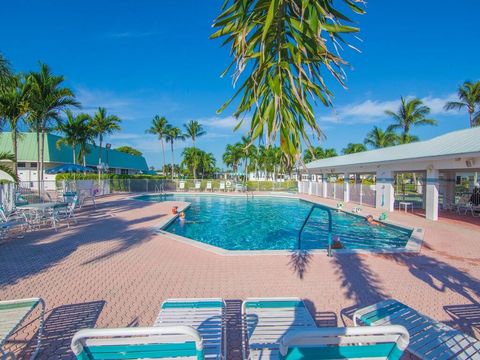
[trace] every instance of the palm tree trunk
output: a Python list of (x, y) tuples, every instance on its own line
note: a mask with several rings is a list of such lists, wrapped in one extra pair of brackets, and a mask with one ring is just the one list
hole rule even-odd
[(40, 180), (41, 190), (43, 190), (43, 180), (44, 160), (44, 156), (45, 130), (42, 126), (41, 134), (40, 153)]
[(103, 138), (100, 134), (99, 139), (99, 166), (102, 162), (102, 148)]
[(12, 130), (12, 137), (13, 153), (14, 157), (13, 168), (13, 172), (16, 176), (18, 179), (18, 175), (17, 156), (17, 132), (16, 127), (12, 127), (11, 132)]
[(471, 112), (469, 112), (469, 118), (470, 128), (474, 127), (473, 126), (473, 113)]
[(37, 125), (36, 133), (37, 147), (37, 181), (38, 193), (40, 194), (40, 152), (40, 138), (39, 125)]
[(72, 146), (73, 156), (73, 164), (76, 164), (76, 147), (75, 142)]
[[(193, 171), (194, 183), (196, 180), (196, 159), (194, 159), (193, 167)], [(195, 144), (195, 140), (196, 139), (192, 138), (193, 147), (195, 156), (196, 158)]]
[(164, 173), (165, 169), (166, 161), (165, 154), (164, 145), (164, 141), (162, 137), (161, 142), (163, 157), (163, 168), (162, 170)]
[(172, 183), (174, 180), (174, 156), (173, 139), (171, 142), (171, 175)]

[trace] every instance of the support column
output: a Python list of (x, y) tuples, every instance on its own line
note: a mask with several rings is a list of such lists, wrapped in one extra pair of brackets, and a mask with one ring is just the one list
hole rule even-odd
[(394, 211), (394, 202), (395, 198), (394, 193), (394, 183), (393, 172), (389, 170), (380, 170), (376, 172), (376, 208), (390, 212)]
[(347, 203), (350, 201), (350, 196), (349, 175), (351, 174), (347, 173), (344, 173), (344, 202)]
[(438, 219), (439, 195), (439, 171), (436, 169), (427, 169), (426, 184), (426, 219), (437, 221)]
[(444, 200), (443, 204), (448, 206), (455, 203), (455, 191), (456, 177), (456, 173), (454, 170), (450, 170), (445, 172), (445, 176), (444, 180), (445, 182), (445, 187)]
[(322, 174), (322, 196), (323, 198), (327, 198), (327, 176), (324, 174)]

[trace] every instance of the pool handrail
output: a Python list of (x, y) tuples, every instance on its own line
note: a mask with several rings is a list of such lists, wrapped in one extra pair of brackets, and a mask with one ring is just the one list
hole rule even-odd
[(298, 234), (298, 250), (302, 249), (301, 248), (301, 235), (308, 221), (314, 210), (318, 208), (327, 212), (328, 216), (329, 223), (328, 224), (328, 241), (327, 256), (332, 256), (332, 215), (331, 213), (332, 209), (326, 206), (325, 206), (318, 204), (313, 204), (307, 216), (304, 221), (302, 226)]

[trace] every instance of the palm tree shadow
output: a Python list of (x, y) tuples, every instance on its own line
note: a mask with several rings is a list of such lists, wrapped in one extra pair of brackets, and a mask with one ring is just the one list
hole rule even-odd
[(306, 250), (291, 250), (290, 260), (288, 264), (291, 269), (301, 279), (303, 279), (308, 267), (312, 257), (310, 251)]

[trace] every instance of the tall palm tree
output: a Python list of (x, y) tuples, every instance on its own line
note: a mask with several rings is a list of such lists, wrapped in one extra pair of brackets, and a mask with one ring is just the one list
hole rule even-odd
[(375, 126), (371, 131), (367, 133), (364, 143), (365, 145), (370, 146), (376, 149), (379, 148), (383, 148), (395, 145), (398, 138), (394, 131), (389, 127), (384, 131), (380, 127)]
[(437, 125), (437, 121), (426, 117), (430, 114), (430, 108), (424, 105), (421, 99), (415, 98), (408, 100), (401, 96), (401, 103), (397, 112), (395, 112), (388, 110), (384, 112), (393, 118), (394, 122), (395, 123), (390, 126), (392, 130), (394, 129), (400, 129), (402, 135), (410, 135), (411, 128), (422, 125)]
[(18, 178), (17, 173), (12, 170), (9, 166), (5, 164), (6, 161), (13, 162), (15, 161), (14, 156), (12, 153), (6, 152), (0, 152), (0, 170), (6, 173), (13, 178), (15, 182), (18, 182)]
[(107, 111), (104, 107), (99, 107), (90, 122), (91, 129), (93, 133), (94, 137), (98, 137), (99, 143), (99, 154), (98, 165), (102, 164), (102, 144), (105, 136), (121, 130), (120, 124), (121, 120), (115, 115), (107, 115)]
[(60, 113), (72, 106), (77, 107), (80, 105), (75, 99), (73, 91), (66, 87), (61, 87), (65, 77), (53, 75), (48, 65), (41, 63), (39, 72), (30, 72), (27, 80), (29, 91), (28, 99), (30, 108), (29, 117), (32, 127), (36, 131), (37, 137), (37, 167), (39, 187), (39, 191), (41, 191), (41, 182), (43, 178), (44, 150), (45, 134), (51, 130), (53, 121), (57, 122), (61, 120)]
[(164, 116), (160, 117), (159, 115), (155, 115), (153, 119), (152, 120), (152, 124), (150, 128), (146, 130), (146, 133), (152, 134), (157, 136), (160, 141), (162, 149), (163, 159), (163, 165), (162, 170), (163, 172), (166, 164), (166, 162), (164, 144), (164, 140), (168, 133), (169, 125), (167, 120)]
[(202, 179), (206, 176), (204, 175), (209, 175), (214, 171), (216, 163), (216, 160), (213, 154), (202, 151), (201, 150), (200, 157), (200, 166), (202, 170)]
[(6, 121), (11, 132), (13, 153), (13, 171), (16, 175), (18, 173), (17, 166), (18, 152), (18, 148), (17, 144), (19, 135), (18, 128), (19, 123), (28, 112), (27, 87), (24, 78), (20, 76), (14, 76), (8, 84), (7, 83), (1, 92), (0, 90), (0, 119), (5, 120)]
[(226, 102), (218, 111), (223, 111), (237, 96), (241, 97), (233, 116), (240, 118), (242, 114), (251, 114), (250, 131), (253, 140), (263, 135), (267, 135), (267, 145), (273, 144), (278, 135), (282, 151), (293, 160), (297, 157), (304, 143), (310, 146), (311, 138), (322, 137), (322, 132), (315, 118), (312, 104), (317, 99), (326, 106), (331, 106), (331, 90), (327, 87), (324, 76), (327, 71), (343, 86), (345, 77), (342, 67), (347, 63), (338, 53), (336, 43), (346, 44), (345, 34), (359, 32), (358, 28), (345, 25), (353, 22), (338, 9), (349, 9), (361, 15), (364, 11), (358, 4), (362, 2), (357, 0), (328, 1), (268, 0), (232, 0), (225, 1), (221, 13), (214, 22), (213, 26), (218, 29), (211, 38), (225, 37), (224, 44), (230, 44), (233, 59), (224, 74), (234, 67), (233, 79), (235, 84), (244, 73), (244, 79), (231, 99)]
[(239, 164), (243, 157), (243, 148), (241, 143), (238, 143), (234, 144), (228, 144), (223, 155), (223, 162), (229, 167), (231, 167), (234, 173), (237, 173)]
[(167, 133), (165, 138), (167, 143), (169, 142), (171, 147), (171, 174), (172, 182), (174, 179), (174, 172), (175, 168), (174, 163), (174, 142), (177, 141), (184, 141), (185, 137), (180, 128), (173, 126), (169, 126), (168, 129)]
[(182, 155), (182, 160), (181, 165), (186, 167), (192, 174), (198, 167), (200, 163), (201, 159), (201, 152), (200, 150), (193, 147), (188, 147), (183, 150)]
[[(65, 121), (60, 121), (56, 127), (55, 130), (62, 133), (62, 137), (56, 143), (57, 148), (59, 149), (63, 146), (70, 146), (72, 149), (72, 160), (75, 165), (77, 162), (77, 158), (80, 159), (85, 151), (84, 149), (82, 154), (82, 147), (85, 149), (87, 141), (91, 139), (93, 133), (89, 124), (91, 117), (87, 114), (83, 113), (76, 115), (70, 110), (66, 110), (65, 113), (66, 117)], [(76, 152), (76, 151), (78, 144), (81, 148), (78, 158)]]
[(256, 150), (255, 146), (253, 146), (249, 136), (242, 136), (241, 141), (242, 150), (243, 154), (244, 170), (244, 178), (245, 182), (248, 181), (248, 163), (252, 156)]
[(337, 153), (335, 149), (331, 148), (327, 148), (323, 149), (323, 148), (319, 146), (317, 147), (312, 147), (309, 149), (305, 150), (303, 158), (303, 161), (306, 163), (316, 160), (333, 157), (337, 156)]
[[(185, 133), (185, 137), (193, 139), (192, 140), (192, 147), (195, 148), (196, 146), (195, 142), (197, 138), (202, 136), (206, 134), (206, 132), (203, 128), (203, 127), (198, 121), (192, 120), (185, 124), (184, 123)], [(193, 172), (194, 180), (196, 180), (196, 171), (195, 167)]]
[(480, 107), (480, 81), (473, 82), (465, 81), (463, 85), (459, 88), (457, 92), (459, 101), (454, 101), (448, 102), (445, 106), (445, 110), (453, 110), (451, 109), (460, 110), (466, 108), (469, 115), (469, 123), (471, 128), (480, 124), (480, 109), (478, 112), (476, 108)]
[(355, 153), (362, 152), (366, 151), (367, 149), (364, 144), (360, 143), (348, 143), (347, 145), (342, 151), (343, 154), (351, 154)]
[(408, 144), (410, 143), (419, 141), (419, 140), (418, 136), (403, 133), (397, 136), (397, 143), (401, 145), (404, 144)]

